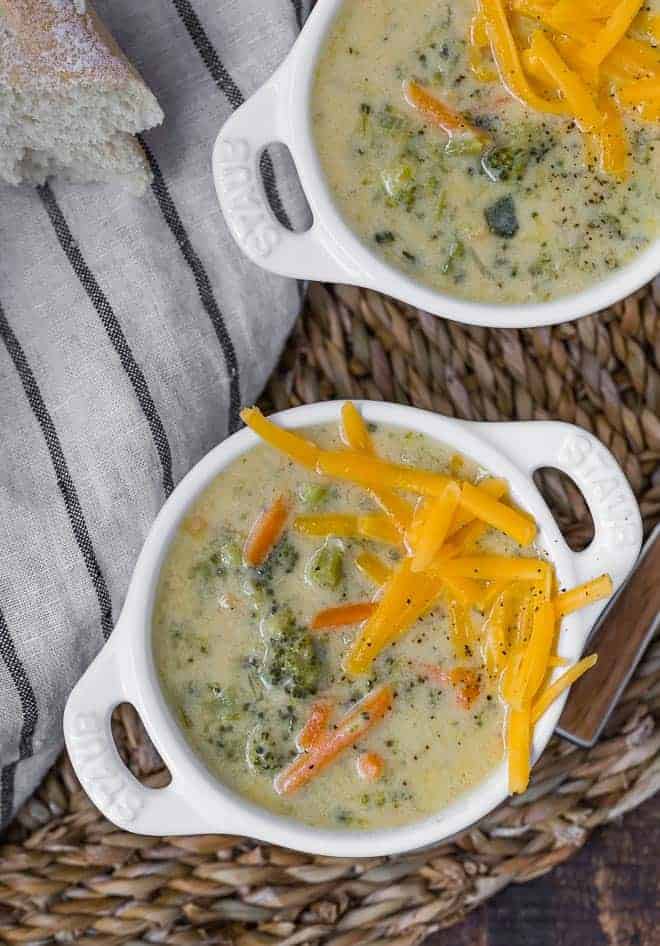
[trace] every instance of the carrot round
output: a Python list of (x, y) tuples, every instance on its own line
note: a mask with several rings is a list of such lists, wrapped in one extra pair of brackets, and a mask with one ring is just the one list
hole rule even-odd
[(375, 609), (376, 605), (370, 602), (362, 602), (328, 608), (317, 613), (314, 617), (310, 626), (312, 630), (334, 629), (360, 623), (370, 617)]
[(284, 769), (275, 778), (273, 784), (277, 794), (289, 795), (301, 788), (327, 768), (343, 751), (356, 743), (385, 716), (392, 706), (393, 694), (391, 687), (386, 683), (370, 693), (351, 710), (330, 730), (306, 751), (302, 752)]
[(381, 755), (375, 752), (366, 752), (360, 754), (356, 761), (356, 767), (358, 776), (363, 780), (369, 782), (374, 782), (380, 779), (384, 771), (384, 761)]
[(244, 556), (245, 562), (253, 567), (257, 567), (263, 563), (283, 532), (289, 509), (285, 496), (279, 496), (258, 518), (253, 526), (244, 548)]
[(333, 705), (329, 699), (319, 699), (312, 704), (310, 714), (307, 720), (297, 738), (297, 745), (300, 750), (308, 750), (318, 743), (327, 731), (328, 724), (333, 709)]

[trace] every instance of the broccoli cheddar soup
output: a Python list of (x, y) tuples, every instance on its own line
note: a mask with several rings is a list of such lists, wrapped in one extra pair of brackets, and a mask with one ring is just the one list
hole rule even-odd
[(362, 0), (344, 0), (319, 59), (311, 98), (315, 144), (327, 182), (340, 212), (368, 247), (418, 282), (466, 299), (506, 303), (540, 302), (582, 290), (629, 261), (658, 236), (660, 203), (660, 0), (583, 0)]
[(229, 464), (190, 508), (162, 569), (153, 615), (153, 652), (165, 695), (187, 739), (214, 775), (236, 792), (270, 810), (318, 826), (360, 829), (400, 825), (431, 815), (489, 775), (508, 751), (510, 790), (522, 791), (527, 785), (532, 724), (565, 685), (591, 665), (593, 657), (570, 668), (565, 682), (546, 685), (555, 655), (557, 617), (608, 591), (606, 578), (556, 598), (552, 565), (534, 548), (535, 522), (511, 503), (506, 482), (441, 443), (402, 428), (366, 425), (353, 405), (343, 406), (341, 424), (318, 426), (296, 434), (282, 430), (251, 408), (242, 417), (266, 441)]

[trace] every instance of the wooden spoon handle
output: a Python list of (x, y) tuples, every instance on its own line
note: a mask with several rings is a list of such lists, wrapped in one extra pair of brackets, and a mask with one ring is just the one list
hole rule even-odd
[(588, 643), (588, 651), (598, 653), (598, 663), (573, 686), (558, 725), (558, 733), (577, 744), (588, 747), (596, 742), (613, 708), (652, 637), (660, 619), (660, 526), (656, 526), (645, 546), (630, 578), (616, 597), (603, 613)]

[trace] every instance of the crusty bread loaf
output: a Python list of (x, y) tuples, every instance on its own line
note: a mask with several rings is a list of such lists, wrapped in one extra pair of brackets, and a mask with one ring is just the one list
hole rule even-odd
[(114, 181), (137, 194), (142, 193), (152, 177), (143, 152), (133, 135), (163, 121), (161, 107), (86, 0), (0, 0), (0, 178), (14, 185), (23, 181), (42, 183), (54, 173), (73, 181)]

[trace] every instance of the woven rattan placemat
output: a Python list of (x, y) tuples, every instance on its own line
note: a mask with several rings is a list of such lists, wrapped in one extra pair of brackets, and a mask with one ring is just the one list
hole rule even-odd
[[(412, 946), (439, 927), (448, 926), (508, 884), (537, 877), (573, 855), (595, 828), (634, 808), (660, 788), (660, 641), (655, 640), (622, 698), (599, 745), (585, 752), (555, 738), (534, 771), (530, 789), (454, 842), (408, 856), (354, 861), (308, 856), (234, 837), (148, 838), (120, 832), (104, 819), (82, 793), (65, 756), (15, 821), (0, 852), (0, 938), (12, 943), (43, 941), (116, 946), (129, 942), (187, 944), (228, 942), (248, 946), (299, 946), (305, 944)], [(484, 420), (554, 418), (586, 426), (611, 448), (623, 466), (640, 501), (647, 530), (660, 515), (659, 325), (660, 279), (654, 284), (600, 315), (555, 327), (521, 331), (472, 328), (437, 319), (369, 292), (346, 287), (311, 285), (307, 305), (264, 397), (265, 407), (280, 409), (300, 403), (345, 396), (400, 401), (463, 418)], [(154, 787), (167, 777), (131, 708), (122, 707), (116, 715), (116, 737), (133, 772)], [(589, 539), (590, 521), (580, 496), (567, 480), (549, 472), (542, 484), (569, 542), (577, 548)]]

